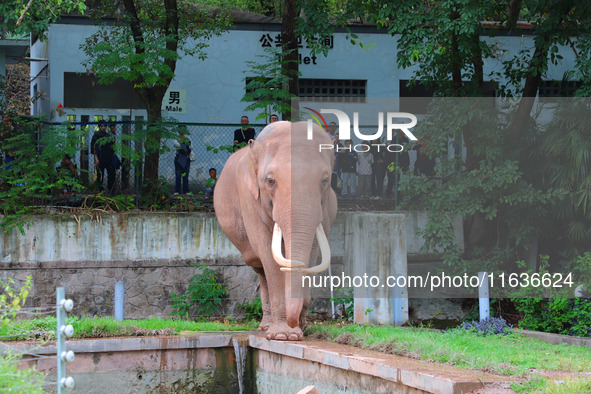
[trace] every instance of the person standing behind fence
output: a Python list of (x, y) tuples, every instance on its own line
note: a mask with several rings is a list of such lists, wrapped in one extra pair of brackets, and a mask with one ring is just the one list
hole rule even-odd
[(371, 187), (373, 196), (370, 198), (373, 199), (380, 200), (382, 197), (384, 180), (386, 173), (386, 166), (384, 156), (385, 145), (381, 143), (379, 138), (372, 141), (372, 147), (371, 151), (373, 156), (372, 175)]
[(189, 192), (189, 176), (191, 159), (190, 155), (192, 150), (190, 146), (192, 144), (186, 134), (187, 132), (186, 128), (179, 130), (179, 140), (174, 142), (174, 148), (176, 148), (176, 152), (174, 160), (175, 170), (175, 195), (181, 194), (185, 194)]
[(114, 162), (114, 151), (113, 147), (114, 143), (114, 136), (108, 133), (106, 121), (102, 120), (98, 122), (99, 131), (94, 134), (91, 141), (91, 152), (94, 156), (94, 163), (96, 174), (96, 182), (99, 192), (104, 190), (103, 182), (104, 180), (104, 172), (107, 171), (107, 191), (112, 194), (114, 186), (116, 174)]
[(356, 174), (357, 154), (352, 149), (352, 140), (345, 140), (345, 147), (338, 152), (337, 156), (338, 170), (341, 176), (342, 184), (341, 195), (345, 196), (349, 195), (353, 197), (356, 193), (355, 187), (356, 185)]
[(235, 130), (234, 133), (234, 142), (233, 140), (234, 151), (240, 148), (239, 144), (243, 143), (247, 143), (251, 140), (255, 140), (255, 132), (254, 128), (248, 126), (249, 122), (249, 118), (244, 114), (241, 118), (242, 127)]
[(357, 174), (358, 182), (357, 191), (360, 196), (366, 198), (370, 196), (371, 190), (372, 164), (373, 166), (373, 155), (369, 151), (358, 153), (358, 163)]
[(214, 168), (210, 168), (209, 171), (210, 178), (206, 180), (206, 182), (205, 195), (208, 197), (212, 197), (214, 192), (215, 186), (217, 182), (217, 170)]

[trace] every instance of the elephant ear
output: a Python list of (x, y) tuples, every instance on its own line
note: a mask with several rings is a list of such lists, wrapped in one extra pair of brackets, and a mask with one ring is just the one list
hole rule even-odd
[(248, 166), (249, 168), (248, 187), (253, 196), (255, 200), (258, 200), (260, 193), (257, 176), (257, 162), (254, 151), (252, 146), (254, 141), (250, 140), (248, 148), (249, 149), (248, 156)]

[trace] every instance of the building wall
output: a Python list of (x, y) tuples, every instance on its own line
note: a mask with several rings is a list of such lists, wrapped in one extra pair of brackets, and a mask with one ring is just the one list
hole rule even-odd
[[(256, 56), (264, 54), (262, 38), (267, 34), (273, 39), (278, 33), (279, 25), (240, 25), (220, 36), (212, 38), (207, 52), (208, 56), (205, 61), (186, 56), (177, 63), (176, 77), (171, 84), (171, 89), (187, 89), (187, 114), (164, 113), (165, 116), (171, 116), (182, 122), (238, 123), (247, 103), (240, 101), (244, 93), (247, 62), (261, 60)], [(399, 97), (399, 80), (411, 79), (413, 68), (404, 70), (397, 67), (396, 38), (382, 32), (369, 29), (357, 34), (364, 44), (364, 48), (350, 44), (345, 33), (334, 33), (334, 47), (326, 57), (318, 55), (315, 64), (301, 64), (300, 69), (303, 78), (357, 79), (367, 80), (367, 97)], [(97, 28), (91, 25), (63, 24), (55, 23), (49, 29), (47, 54), (50, 60), (49, 106), (50, 120), (63, 121), (66, 114), (76, 114), (79, 120), (82, 114), (107, 116), (118, 112), (118, 117), (130, 114), (128, 109), (122, 108), (117, 111), (98, 108), (87, 110), (67, 108), (64, 115), (56, 114), (55, 109), (63, 100), (64, 85), (63, 72), (86, 72), (81, 62), (85, 59), (79, 45)], [(496, 46), (498, 58), (485, 60), (485, 75), (502, 70), (502, 63), (523, 50), (533, 48), (533, 37), (525, 35), (499, 36), (485, 38)], [(574, 55), (571, 49), (564, 47), (559, 52), (565, 58), (558, 66), (551, 66), (544, 79), (561, 79), (565, 70), (572, 69), (574, 62)], [(33, 52), (42, 52), (43, 43), (34, 44)], [(137, 115), (145, 117), (145, 111), (137, 110), (132, 113), (132, 118)], [(309, 49), (301, 48), (302, 57), (310, 57)], [(250, 112), (251, 124), (257, 114)]]

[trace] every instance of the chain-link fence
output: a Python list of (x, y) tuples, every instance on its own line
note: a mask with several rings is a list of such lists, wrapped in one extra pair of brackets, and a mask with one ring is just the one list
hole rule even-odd
[[(175, 168), (175, 156), (177, 152), (180, 132), (187, 136), (191, 147), (191, 163), (188, 171), (189, 193), (196, 195), (203, 195), (211, 168), (216, 169), (218, 177), (231, 152), (234, 138), (234, 131), (243, 125), (237, 124), (163, 123), (158, 127), (163, 127), (158, 170), (159, 178), (172, 194), (175, 190), (176, 175)], [(107, 122), (107, 131), (115, 136), (114, 152), (121, 160), (121, 165), (115, 172), (116, 180), (111, 194), (140, 194), (146, 157), (145, 141), (147, 126), (146, 122)], [(72, 123), (69, 130), (79, 130), (80, 139), (79, 150), (72, 158), (73, 163), (79, 168), (81, 181), (90, 190), (97, 190), (97, 177), (91, 147), (92, 136), (98, 131), (98, 123), (85, 124)], [(255, 129), (257, 135), (265, 125), (254, 124), (248, 126)], [(105, 170), (103, 185), (107, 189), (108, 174)], [(225, 146), (229, 149), (220, 148)]]

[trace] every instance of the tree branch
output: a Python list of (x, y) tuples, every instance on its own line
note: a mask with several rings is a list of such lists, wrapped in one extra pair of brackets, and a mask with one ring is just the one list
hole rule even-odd
[(512, 0), (510, 6), (509, 5), (509, 10), (507, 18), (506, 28), (510, 30), (515, 28), (519, 17), (519, 15), (521, 8), (522, 0)]
[(143, 48), (144, 40), (143, 34), (141, 26), (135, 5), (134, 0), (123, 0), (125, 8), (131, 18), (129, 24), (135, 44), (135, 48), (136, 54), (141, 54), (145, 53), (145, 49)]
[(33, 0), (29, 0), (29, 1), (25, 7), (25, 8), (20, 16), (17, 21), (16, 24), (17, 28), (21, 24), (23, 20), (25, 15), (32, 4)]

